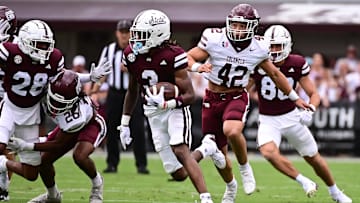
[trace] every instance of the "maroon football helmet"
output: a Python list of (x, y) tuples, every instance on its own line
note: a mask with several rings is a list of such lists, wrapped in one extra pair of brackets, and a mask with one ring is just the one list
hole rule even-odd
[(260, 17), (259, 16), (257, 10), (250, 5), (248, 4), (239, 4), (233, 8), (228, 16), (227, 15), (226, 22), (227, 37), (234, 42), (243, 41), (253, 38), (257, 25), (258, 27)]
[(0, 43), (3, 42), (8, 41), (10, 37), (16, 33), (17, 27), (17, 21), (16, 16), (14, 11), (5, 6), (0, 6), (0, 19), (7, 21), (6, 28), (0, 34)]
[(74, 105), (79, 99), (79, 95), (81, 91), (81, 84), (78, 75), (74, 71), (68, 70), (64, 70), (55, 77), (49, 84), (47, 96), (47, 108), (49, 112), (55, 115), (63, 114), (66, 111), (72, 109)]

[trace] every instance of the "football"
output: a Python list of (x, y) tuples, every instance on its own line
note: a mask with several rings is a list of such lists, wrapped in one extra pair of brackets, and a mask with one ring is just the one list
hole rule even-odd
[(179, 90), (177, 86), (171, 83), (167, 82), (160, 82), (154, 85), (150, 88), (150, 92), (154, 95), (158, 94), (161, 87), (163, 86), (164, 88), (164, 97), (166, 101), (172, 99), (176, 98), (179, 94)]

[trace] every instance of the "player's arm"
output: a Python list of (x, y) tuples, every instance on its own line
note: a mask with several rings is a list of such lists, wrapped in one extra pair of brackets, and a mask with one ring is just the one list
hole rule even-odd
[(54, 152), (58, 151), (66, 146), (68, 142), (70, 144), (72, 139), (74, 139), (73, 136), (77, 136), (72, 133), (67, 133), (63, 131), (60, 131), (57, 135), (55, 140), (37, 143), (34, 143), (34, 151), (41, 151)]
[(74, 134), (70, 133), (66, 133), (62, 131), (59, 131), (57, 135), (55, 139), (55, 140), (43, 142), (36, 143), (32, 143), (26, 142), (26, 141), (19, 138), (13, 137), (10, 139), (9, 143), (9, 147), (15, 150), (16, 151), (38, 151), (55, 152), (60, 150), (69, 143), (70, 144), (73, 138)]
[(250, 76), (248, 84), (246, 87), (246, 90), (249, 92), (250, 96), (251, 99), (257, 101), (258, 101), (258, 95), (255, 88), (255, 82), (254, 78), (251, 78)]
[(135, 107), (138, 97), (138, 84), (135, 77), (130, 72), (129, 77), (129, 84), (128, 89), (125, 96), (123, 108), (123, 115), (126, 115), (131, 116), (132, 113)]
[(212, 68), (212, 65), (209, 63), (204, 63), (206, 64), (200, 63), (206, 60), (209, 56), (208, 52), (198, 47), (195, 47), (193, 48), (187, 52), (188, 59), (188, 63), (189, 65), (187, 69), (191, 72), (210, 72)]
[(308, 76), (307, 75), (302, 77), (301, 77), (299, 81), (300, 86), (301, 86), (309, 97), (310, 98), (310, 102), (308, 102), (316, 108), (312, 110), (316, 110), (320, 103), (320, 97), (317, 91), (315, 86)]
[(195, 94), (190, 77), (189, 77), (187, 72), (186, 69), (180, 69), (175, 72), (175, 82), (181, 94), (176, 98), (175, 99), (177, 103), (175, 104), (178, 106), (184, 106), (192, 104), (195, 100)]
[(260, 66), (267, 74), (273, 81), (278, 88), (288, 96), (290, 100), (294, 101), (299, 108), (306, 109), (310, 107), (307, 103), (300, 98), (296, 92), (292, 88), (283, 73), (277, 68), (275, 66), (269, 59), (265, 59), (260, 65)]

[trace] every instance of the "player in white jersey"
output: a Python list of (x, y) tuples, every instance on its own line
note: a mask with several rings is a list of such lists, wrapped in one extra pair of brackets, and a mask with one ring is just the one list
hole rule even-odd
[(282, 92), (278, 90), (262, 69), (257, 69), (253, 74), (248, 89), (255, 83), (258, 97), (259, 109), (259, 126), (257, 140), (260, 152), (274, 167), (285, 175), (297, 181), (303, 188), (309, 197), (313, 196), (317, 190), (317, 185), (310, 179), (302, 175), (286, 157), (281, 154), (279, 148), (282, 138), (285, 138), (312, 167), (316, 173), (324, 182), (328, 187), (329, 193), (334, 201), (342, 203), (350, 203), (353, 201), (341, 191), (337, 187), (326, 162), (319, 153), (316, 142), (307, 125), (311, 124), (312, 116), (320, 102), (320, 97), (314, 85), (308, 76), (310, 68), (303, 56), (291, 54), (292, 41), (290, 33), (283, 25), (273, 25), (267, 29), (264, 36), (270, 43), (270, 56), (272, 61), (287, 78), (290, 84), (295, 88), (298, 83), (305, 91), (309, 97), (311, 109), (302, 111), (298, 110), (292, 101), (285, 97)]
[(46, 103), (48, 112), (58, 126), (49, 134), (46, 142), (40, 143), (29, 143), (17, 138), (13, 138), (9, 144), (13, 148), (19, 151), (44, 151), (42, 154), (42, 163), (40, 167), (40, 175), (47, 189), (47, 193), (40, 195), (29, 202), (61, 202), (61, 196), (55, 183), (55, 177), (54, 162), (70, 150), (73, 149), (73, 157), (75, 162), (79, 167), (92, 181), (92, 188), (90, 198), (90, 203), (97, 203), (102, 202), (103, 180), (99, 172), (96, 171), (95, 164), (89, 156), (102, 141), (105, 137), (106, 133), (106, 127), (104, 119), (96, 112), (90, 97), (84, 95), (81, 90), (81, 86), (78, 75), (74, 72), (69, 70), (65, 70), (56, 77), (49, 85)]
[[(228, 145), (229, 141), (238, 161), (244, 189), (246, 194), (252, 194), (256, 188), (256, 184), (252, 169), (248, 162), (247, 155), (246, 142), (242, 132), (246, 120), (246, 116), (249, 106), (248, 94), (245, 88), (249, 81), (250, 73), (254, 70), (256, 66), (261, 66), (281, 90), (293, 101), (301, 108), (307, 108), (308, 104), (303, 101), (291, 87), (284, 76), (271, 62), (268, 58), (268, 46), (265, 46), (265, 41), (255, 38), (254, 34), (259, 22), (259, 16), (256, 10), (250, 4), (239, 4), (232, 9), (226, 20), (226, 28), (209, 28), (204, 31), (198, 46), (191, 49), (188, 53), (189, 63), (191, 71), (205, 72), (209, 72), (207, 76), (209, 83), (203, 102), (202, 115), (203, 134), (214, 134), (218, 146), (227, 157), (227, 165), (225, 169), (220, 169), (219, 172), (223, 179), (227, 184), (222, 203), (235, 202), (237, 187), (237, 183), (232, 171), (231, 161), (227, 155)], [(201, 64), (200, 62), (204, 61), (208, 59), (209, 63)]]

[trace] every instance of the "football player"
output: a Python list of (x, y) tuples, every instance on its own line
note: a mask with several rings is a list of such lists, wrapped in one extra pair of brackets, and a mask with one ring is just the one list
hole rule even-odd
[(257, 68), (252, 76), (248, 88), (255, 84), (258, 97), (259, 107), (259, 125), (257, 139), (259, 150), (264, 157), (278, 170), (287, 176), (297, 181), (303, 188), (307, 196), (312, 197), (317, 190), (317, 185), (311, 180), (300, 173), (288, 159), (281, 154), (279, 148), (282, 138), (286, 138), (288, 142), (294, 146), (297, 151), (313, 168), (316, 173), (324, 182), (328, 187), (329, 193), (334, 201), (342, 203), (350, 203), (353, 201), (341, 191), (337, 187), (326, 162), (319, 153), (315, 140), (307, 126), (311, 124), (312, 116), (320, 102), (320, 97), (313, 83), (308, 76), (310, 67), (302, 55), (290, 54), (292, 46), (292, 41), (290, 33), (283, 25), (271, 25), (264, 34), (265, 40), (270, 41), (270, 59), (274, 64), (287, 78), (291, 86), (295, 88), (298, 82), (310, 98), (310, 108), (300, 111), (295, 105), (275, 84), (262, 68)]
[[(207, 189), (202, 172), (197, 162), (191, 155), (188, 144), (190, 144), (191, 139), (191, 114), (188, 106), (193, 102), (195, 97), (193, 87), (187, 72), (188, 63), (186, 53), (181, 47), (170, 41), (170, 21), (167, 15), (160, 11), (156, 10), (145, 10), (137, 15), (130, 30), (130, 44), (124, 51), (123, 64), (128, 70), (130, 74), (129, 87), (125, 97), (124, 108), (120, 127), (119, 125), (121, 143), (124, 147), (131, 142), (130, 135), (129, 123), (133, 109), (137, 99), (137, 93), (140, 87), (145, 96), (144, 103), (144, 114), (148, 117), (155, 149), (159, 154), (162, 161), (165, 171), (173, 175), (174, 179), (178, 180), (185, 179), (188, 174), (194, 186), (200, 195), (201, 203), (213, 203), (211, 196)], [(158, 94), (150, 92), (149, 87), (160, 82), (168, 82), (176, 85), (179, 89), (180, 95), (176, 98), (165, 101), (164, 96), (164, 89), (161, 87)], [(203, 143), (208, 149), (203, 148), (195, 153), (199, 153), (203, 152), (202, 157), (209, 156), (219, 158), (220, 168), (226, 164), (223, 156), (209, 136)]]
[[(46, 88), (49, 81), (62, 71), (64, 66), (64, 58), (60, 50), (54, 48), (55, 42), (53, 38), (53, 33), (49, 26), (44, 22), (40, 20), (30, 20), (20, 28), (18, 36), (18, 43), (5, 42), (0, 44), (0, 66), (5, 74), (3, 84), (5, 91), (4, 98), (1, 104), (0, 125), (0, 153), (3, 155), (11, 135), (13, 135), (28, 142), (38, 142), (40, 117), (40, 101), (46, 92)], [(9, 160), (4, 156), (0, 155), (0, 171), (12, 171), (31, 181), (35, 180), (38, 176), (38, 167), (41, 162), (40, 152), (31, 152), (19, 152), (20, 163)], [(100, 78), (109, 73), (112, 64), (102, 60), (97, 67), (92, 63), (91, 74), (79, 74), (80, 80), (83, 82), (91, 81), (98, 82)]]
[[(8, 6), (0, 6), (0, 43), (1, 43), (9, 41), (14, 41), (15, 39), (15, 35), (17, 28), (17, 21), (15, 12), (7, 7)], [(9, 200), (9, 195), (8, 188), (9, 186), (12, 173), (11, 171), (7, 171), (9, 172), (0, 173), (0, 201), (5, 201)], [(2, 85), (4, 76), (5, 73), (0, 69), (0, 101), (3, 99), (5, 90), (4, 89)], [(4, 153), (8, 159), (14, 160), (16, 155), (12, 153), (8, 153), (11, 151), (5, 150)]]
[[(208, 89), (203, 100), (202, 119), (203, 134), (208, 134), (215, 135), (217, 144), (227, 158), (227, 165), (225, 169), (220, 169), (219, 172), (226, 184), (226, 188), (222, 203), (235, 202), (237, 190), (237, 183), (232, 171), (232, 167), (231, 162), (228, 156), (228, 141), (229, 141), (238, 161), (243, 184), (243, 188), (246, 194), (252, 194), (256, 188), (256, 182), (250, 165), (247, 158), (247, 154), (246, 141), (242, 133), (249, 106), (248, 92), (244, 89), (248, 83), (250, 73), (254, 70), (256, 66), (261, 66), (280, 89), (298, 106), (302, 108), (307, 108), (308, 106), (297, 94), (288, 83), (284, 76), (271, 62), (268, 58), (268, 47), (264, 41), (255, 37), (254, 36), (260, 17), (256, 9), (248, 4), (237, 4), (230, 12), (226, 19), (226, 27), (222, 28), (208, 28), (204, 30), (200, 41), (197, 46), (188, 51), (189, 65), (191, 71), (196, 71), (201, 72), (205, 70), (209, 81)], [(199, 63), (208, 59), (205, 64)]]
[(102, 202), (103, 198), (102, 194), (103, 190), (103, 180), (99, 172), (96, 171), (95, 164), (89, 156), (102, 141), (106, 134), (106, 127), (104, 119), (96, 111), (90, 97), (86, 96), (81, 90), (81, 84), (78, 76), (74, 71), (66, 70), (56, 76), (54, 80), (50, 82), (48, 89), (46, 103), (48, 112), (58, 126), (49, 134), (46, 142), (38, 143), (28, 143), (18, 138), (11, 138), (8, 146), (19, 151), (45, 151), (42, 154), (42, 163), (40, 167), (40, 174), (44, 183), (47, 188), (47, 193), (34, 198), (29, 202), (61, 202), (61, 196), (55, 184), (55, 177), (54, 162), (70, 150), (73, 149), (73, 157), (75, 162), (79, 167), (91, 180), (93, 184), (90, 197), (90, 202)]

